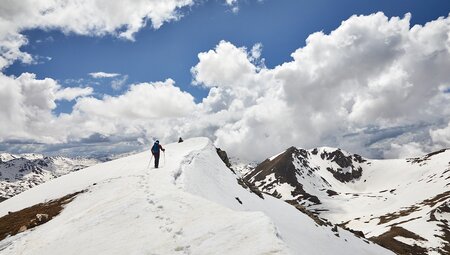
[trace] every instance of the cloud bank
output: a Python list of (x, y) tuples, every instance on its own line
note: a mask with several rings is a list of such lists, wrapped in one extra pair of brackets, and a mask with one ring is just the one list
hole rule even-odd
[[(174, 140), (179, 136), (208, 136), (231, 154), (250, 159), (260, 160), (293, 145), (309, 148), (323, 145), (336, 146), (371, 157), (401, 157), (412, 156), (450, 145), (450, 75), (450, 17), (440, 18), (423, 25), (410, 26), (410, 15), (388, 18), (382, 12), (365, 16), (352, 16), (328, 35), (318, 31), (307, 38), (306, 45), (291, 54), (292, 60), (270, 69), (264, 66), (262, 45), (257, 44), (251, 50), (222, 40), (214, 49), (198, 54), (198, 63), (191, 69), (194, 86), (203, 86), (210, 89), (208, 96), (200, 103), (196, 103), (191, 95), (180, 90), (173, 80), (149, 83), (133, 84), (123, 95), (94, 98), (87, 90), (71, 96), (61, 96), (64, 92), (54, 92), (59, 85), (52, 79), (37, 80), (32, 74), (24, 74), (17, 78), (3, 76), (0, 90), (1, 118), (8, 120), (0, 124), (0, 140), (25, 139), (48, 143), (68, 143), (99, 134), (111, 137), (157, 137), (162, 140)], [(54, 116), (55, 100), (76, 100), (73, 112)]]

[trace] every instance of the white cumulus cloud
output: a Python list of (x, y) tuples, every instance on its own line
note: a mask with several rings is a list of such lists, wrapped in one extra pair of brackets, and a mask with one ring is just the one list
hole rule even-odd
[(430, 130), (430, 135), (432, 139), (433, 142), (444, 147), (449, 148), (450, 146), (450, 122), (449, 122), (447, 127), (442, 128), (438, 129), (434, 129)]
[(99, 72), (93, 72), (88, 74), (93, 78), (112, 78), (116, 77), (120, 75), (119, 73), (115, 73)]
[[(318, 32), (309, 36), (305, 47), (297, 49), (292, 55), (293, 60), (282, 64), (272, 69), (264, 68), (260, 71), (252, 61), (252, 51), (237, 47), (227, 42), (222, 42), (213, 50), (199, 54), (199, 62), (192, 70), (195, 83), (214, 88), (203, 102), (204, 108), (218, 111), (211, 114), (222, 117), (221, 123), (214, 132), (216, 143), (239, 154), (259, 158), (263, 155), (269, 155), (292, 144), (305, 147), (326, 145), (347, 147), (345, 136), (368, 130), (405, 126), (423, 122), (431, 125), (439, 123), (442, 118), (450, 120), (449, 98), (442, 90), (442, 84), (450, 84), (450, 77), (446, 74), (450, 67), (450, 49), (449, 44), (450, 18), (441, 18), (421, 26), (410, 27), (410, 16), (388, 18), (382, 12), (367, 16), (352, 16), (329, 34)], [(418, 143), (426, 148), (431, 139), (416, 141), (412, 135), (410, 140), (401, 142), (409, 146), (391, 152), (404, 157), (408, 151), (414, 153)], [(352, 148), (361, 151), (375, 142), (365, 134), (356, 147), (352, 139)], [(377, 134), (377, 140), (383, 140), (382, 135)]]
[(1, 109), (0, 114), (0, 140), (9, 139), (34, 139), (39, 136), (39, 140), (48, 142), (53, 140), (50, 134), (44, 135), (45, 132), (52, 123), (53, 117), (51, 111), (57, 107), (55, 103), (56, 97), (55, 92), (58, 90), (59, 86), (55, 80), (48, 78), (41, 80), (36, 79), (35, 74), (24, 73), (17, 78), (0, 75), (0, 105)]
[(93, 92), (93, 88), (89, 87), (82, 88), (78, 87), (67, 87), (57, 91), (55, 94), (55, 99), (58, 100), (64, 100), (71, 101), (79, 97), (90, 96)]

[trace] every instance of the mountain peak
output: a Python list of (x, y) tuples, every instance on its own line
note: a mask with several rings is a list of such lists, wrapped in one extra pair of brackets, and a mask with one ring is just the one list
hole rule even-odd
[[(450, 150), (444, 149), (416, 158), (387, 160), (370, 160), (356, 154), (352, 154), (338, 148), (323, 147), (307, 150), (291, 147), (284, 152), (263, 162), (245, 176), (247, 181), (254, 184), (260, 191), (270, 194), (294, 205), (299, 205), (320, 218), (360, 232), (371, 239), (397, 252), (408, 251), (415, 253), (420, 251), (424, 254), (433, 251), (443, 252), (450, 249), (450, 242), (448, 241), (449, 223), (442, 220), (442, 212), (447, 210), (450, 200), (450, 195), (448, 191), (450, 175)], [(439, 229), (440, 234), (432, 234), (434, 229)]]

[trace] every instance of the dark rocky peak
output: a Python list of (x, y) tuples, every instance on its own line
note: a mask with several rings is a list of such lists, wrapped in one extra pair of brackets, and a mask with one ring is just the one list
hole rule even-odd
[(354, 165), (354, 162), (359, 163), (363, 163), (368, 161), (361, 156), (356, 154), (351, 155), (350, 153), (340, 150), (342, 149), (336, 148), (338, 149), (323, 149), (320, 155), (320, 156), (323, 160), (327, 160), (333, 162), (334, 162), (342, 168), (346, 168), (350, 167)]
[(319, 148), (311, 149), (311, 154), (314, 155), (320, 156), (321, 159), (330, 163), (334, 163), (327, 167), (326, 170), (332, 173), (335, 178), (341, 182), (348, 182), (361, 178), (363, 169), (360, 165), (364, 163), (369, 164), (371, 163), (368, 160), (357, 154), (351, 154), (338, 148), (324, 147)]
[(293, 164), (293, 155), (296, 154), (297, 149), (294, 147), (290, 147), (284, 152), (271, 159), (267, 159), (258, 165), (255, 169), (245, 177), (249, 179), (251, 178), (255, 181), (259, 181), (264, 180), (267, 175), (274, 173), (279, 177), (280, 177), (280, 181), (285, 182), (289, 179), (295, 178), (295, 168)]
[[(251, 172), (245, 176), (245, 180), (256, 184), (259, 189), (265, 192), (282, 183), (287, 183), (295, 189), (291, 193), (292, 197), (296, 197), (300, 200), (307, 200), (315, 204), (321, 203), (317, 197), (305, 192), (302, 184), (298, 182), (297, 176), (302, 174), (298, 168), (294, 164), (295, 159), (305, 168), (310, 168), (308, 162), (309, 152), (303, 149), (299, 149), (294, 147), (290, 147), (284, 152), (271, 159), (267, 159), (261, 163)], [(280, 195), (274, 190), (270, 195), (277, 197)], [(266, 178), (272, 174), (274, 178)]]
[(216, 148), (216, 151), (219, 156), (228, 168), (232, 167), (230, 162), (227, 154), (226, 151), (219, 149), (221, 148)]
[(47, 158), (41, 159), (37, 159), (33, 161), (33, 163), (40, 166), (41, 167), (48, 167), (50, 163), (51, 165), (53, 162), (54, 161), (50, 159), (46, 157)]

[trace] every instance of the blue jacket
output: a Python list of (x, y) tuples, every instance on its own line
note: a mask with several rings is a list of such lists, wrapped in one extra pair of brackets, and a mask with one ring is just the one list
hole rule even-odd
[(153, 155), (159, 154), (160, 152), (160, 150), (165, 151), (165, 150), (160, 144), (155, 142), (153, 146), (152, 147), (151, 151)]

